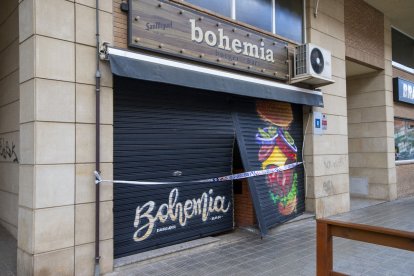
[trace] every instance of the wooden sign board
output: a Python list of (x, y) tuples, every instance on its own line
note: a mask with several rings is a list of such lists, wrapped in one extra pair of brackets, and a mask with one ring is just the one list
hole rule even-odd
[(224, 67), (283, 80), (287, 80), (288, 72), (288, 67), (287, 63), (288, 55), (287, 43), (274, 37), (247, 28), (215, 16), (206, 14), (175, 2), (164, 0), (129, 0), (128, 45), (132, 47), (154, 51), (183, 58), (216, 65)]

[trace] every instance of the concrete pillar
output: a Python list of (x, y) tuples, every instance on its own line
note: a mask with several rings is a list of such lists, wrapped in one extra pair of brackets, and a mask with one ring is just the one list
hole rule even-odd
[(307, 42), (313, 43), (332, 52), (332, 72), (334, 84), (322, 87), (324, 102), (324, 108), (314, 108), (314, 111), (326, 113), (328, 120), (328, 128), (324, 135), (312, 135), (312, 122), (310, 122), (307, 131), (305, 147), (305, 158), (307, 170), (307, 185), (306, 207), (308, 211), (315, 212), (317, 217), (322, 217), (344, 212), (349, 210), (348, 140), (347, 125), (347, 113), (345, 59), (344, 10), (344, 2), (339, 0), (320, 1), (316, 18), (314, 14), (315, 10), (315, 1), (308, 0), (306, 5), (307, 29)]
[[(95, 157), (95, 91), (94, 82), (96, 58), (95, 39), (95, 1), (77, 0), (22, 0), (19, 4), (20, 83), (20, 92), (22, 100), (20, 114), (20, 130), (21, 152), (18, 239), (18, 275), (92, 275), (94, 266), (95, 198), (95, 187), (93, 174)], [(107, 64), (102, 64), (102, 126), (102, 171), (105, 177), (112, 178), (112, 77)], [(101, 272), (111, 271), (113, 266), (112, 186), (106, 186), (101, 192)], [(112, 42), (112, 1), (100, 1), (101, 27), (103, 40)]]

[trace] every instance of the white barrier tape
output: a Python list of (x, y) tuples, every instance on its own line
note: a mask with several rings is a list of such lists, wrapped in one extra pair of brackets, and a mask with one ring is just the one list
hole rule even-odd
[(266, 175), (283, 171), (288, 170), (294, 168), (303, 162), (296, 162), (281, 167), (271, 168), (273, 169), (260, 170), (252, 171), (236, 174), (219, 177), (200, 180), (189, 181), (179, 182), (157, 182), (135, 181), (111, 180), (106, 180), (102, 179), (100, 174), (96, 171), (94, 172), (96, 179), (95, 183), (97, 184), (105, 182), (108, 183), (121, 184), (144, 185), (169, 185), (173, 184), (194, 183), (205, 183), (220, 182), (234, 180), (243, 179), (252, 177)]

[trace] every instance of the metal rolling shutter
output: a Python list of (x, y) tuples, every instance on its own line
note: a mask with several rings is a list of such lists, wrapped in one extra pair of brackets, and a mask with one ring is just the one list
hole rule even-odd
[[(303, 126), (302, 121), (302, 106), (293, 104), (267, 100), (258, 100), (246, 99), (235, 102), (234, 120), (237, 134), (237, 141), (245, 170), (255, 170), (266, 169), (291, 163), (302, 161)], [(303, 213), (305, 209), (304, 180), (303, 166), (301, 165), (286, 172), (265, 176), (261, 176), (248, 179), (253, 202), (261, 231), (263, 236), (269, 227), (285, 222)]]
[[(214, 177), (231, 174), (234, 137), (233, 119), (224, 95), (212, 97), (211, 93), (199, 92), (191, 89), (162, 84), (115, 77), (114, 110), (114, 179), (137, 181), (186, 181)], [(114, 254), (116, 258), (174, 244), (215, 233), (231, 230), (233, 226), (233, 202), (231, 181), (212, 184), (198, 183), (141, 186), (120, 184), (114, 185)], [(209, 209), (203, 219), (202, 208), (195, 210), (190, 208), (191, 203), (187, 203), (187, 221), (179, 223), (179, 216), (174, 220), (172, 215), (183, 210), (187, 201), (196, 202), (199, 198), (206, 199), (207, 205), (213, 204), (217, 201), (216, 210)], [(155, 216), (162, 203), (161, 213), (168, 218), (163, 222), (157, 218), (151, 224), (151, 218)], [(192, 211), (194, 216), (188, 218)]]

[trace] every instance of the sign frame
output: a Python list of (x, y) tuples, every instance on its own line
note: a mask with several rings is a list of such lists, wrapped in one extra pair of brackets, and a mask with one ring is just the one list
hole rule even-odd
[[(289, 58), (288, 43), (278, 38), (241, 25), (221, 17), (206, 13), (183, 4), (167, 0), (128, 0), (129, 7), (128, 16), (128, 47), (152, 52), (224, 68), (267, 77), (276, 80), (288, 81), (289, 76), (289, 67), (287, 62)], [(191, 23), (184, 19), (192, 16), (195, 21)], [(168, 17), (163, 16), (163, 10), (169, 10)], [(217, 44), (213, 46), (211, 42), (216, 39)], [(151, 22), (147, 19), (152, 17), (156, 19)], [(189, 35), (183, 40), (183, 33)], [(172, 35), (165, 30), (177, 33)], [(241, 53), (233, 52), (232, 50), (241, 51)], [(197, 36), (193, 36), (195, 28)], [(180, 16), (184, 21), (178, 21)], [(200, 39), (200, 29), (203, 34)], [(219, 44), (225, 40), (226, 44)], [(141, 10), (137, 6), (142, 5)], [(270, 61), (273, 55), (273, 62)], [(206, 44), (208, 39), (210, 43)], [(233, 43), (236, 45), (234, 49)]]
[(399, 77), (395, 77), (394, 79), (393, 77), (393, 87), (394, 101), (409, 104), (414, 104), (414, 82), (413, 82)]

